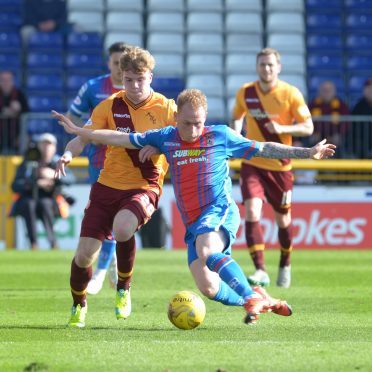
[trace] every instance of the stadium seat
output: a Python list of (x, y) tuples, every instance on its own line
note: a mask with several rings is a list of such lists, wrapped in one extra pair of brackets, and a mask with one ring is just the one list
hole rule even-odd
[(306, 97), (307, 97), (307, 87), (306, 82), (305, 75), (299, 74), (291, 74), (283, 73), (278, 77), (282, 80), (294, 86), (299, 89), (302, 94)]
[(0, 13), (0, 30), (5, 31), (13, 31), (17, 32), (22, 24), (22, 20), (21, 13), (19, 12), (9, 12), (3, 11), (1, 12)]
[(206, 53), (223, 53), (224, 49), (223, 38), (222, 34), (218, 33), (196, 33), (190, 32), (187, 37), (187, 52)]
[(184, 5), (184, 1), (182, 0), (147, 0), (147, 10), (150, 11), (162, 11), (162, 12), (166, 10), (169, 11), (177, 11), (182, 12), (185, 10)]
[(224, 69), (223, 66), (223, 55), (219, 54), (193, 53), (188, 55), (187, 54), (186, 66), (187, 74), (213, 73), (222, 74)]
[(11, 53), (3, 53), (1, 50), (0, 55), (0, 70), (6, 70), (10, 68), (8, 67), (11, 67), (11, 71), (15, 70), (19, 70), (21, 67), (21, 55), (19, 52)]
[(217, 11), (222, 12), (223, 10), (223, 0), (202, 0), (204, 1), (196, 0), (186, 0), (186, 4), (187, 10), (188, 12), (195, 11)]
[(35, 32), (31, 33), (27, 41), (27, 51), (43, 50), (47, 50), (45, 49), (62, 52), (64, 45), (63, 34), (58, 32)]
[(173, 31), (176, 32), (184, 32), (185, 28), (185, 23), (183, 13), (177, 12), (153, 12), (148, 15), (147, 22), (147, 32), (158, 32), (156, 31), (165, 32)]
[(369, 77), (368, 73), (367, 75), (351, 75), (348, 80), (348, 93), (351, 94), (357, 94), (361, 95), (363, 91), (365, 82)]
[(105, 10), (105, 4), (104, 0), (93, 0), (95, 1), (87, 0), (68, 0), (68, 10), (71, 11), (77, 11), (75, 10), (82, 11), (99, 11), (101, 12)]
[(225, 102), (223, 98), (213, 97), (208, 97), (207, 102), (208, 100), (208, 120), (211, 120), (216, 121), (214, 120), (226, 121), (226, 111)]
[(154, 72), (156, 76), (183, 76), (184, 72), (184, 60), (182, 54), (166, 53), (154, 53), (154, 57), (156, 61), (155, 71)]
[(307, 33), (307, 51), (328, 50), (336, 50), (341, 52), (343, 46), (343, 42), (342, 38), (340, 34), (333, 34), (313, 33)]
[(231, 33), (226, 35), (226, 53), (257, 53), (258, 50), (262, 49), (263, 45), (263, 39), (261, 34), (251, 34), (253, 33), (245, 34), (239, 34)]
[(157, 77), (155, 78), (154, 78), (151, 85), (154, 90), (155, 91), (160, 93), (166, 96), (166, 97), (176, 99), (179, 93), (183, 90), (185, 86), (184, 81), (182, 78), (169, 77)]
[(227, 74), (242, 74), (244, 73), (251, 74), (255, 73), (256, 69), (256, 54), (238, 53), (228, 53), (226, 56), (226, 62), (225, 66)]
[(82, 85), (88, 81), (92, 76), (89, 77), (85, 75), (79, 74), (71, 74), (73, 75), (68, 75), (66, 81), (66, 87), (69, 93), (70, 94), (74, 97), (75, 97)]
[(226, 32), (247, 33), (259, 33), (259, 34), (263, 32), (263, 26), (261, 14), (259, 13), (244, 12), (240, 11), (241, 12), (227, 12), (225, 20), (225, 28)]
[(103, 44), (102, 36), (96, 32), (70, 32), (67, 37), (67, 49), (70, 51), (95, 51), (99, 53), (102, 52)]
[(16, 52), (16, 51), (20, 51), (21, 47), (21, 41), (20, 36), (18, 32), (0, 32), (0, 48), (1, 52), (11, 51)]
[(29, 107), (31, 112), (46, 112), (50, 113), (51, 110), (55, 110), (60, 112), (65, 111), (66, 108), (63, 99), (62, 95), (51, 96), (51, 95), (46, 96), (38, 95), (29, 95), (28, 98)]
[(150, 51), (154, 53), (159, 52), (166, 52), (183, 53), (185, 44), (184, 43), (184, 38), (182, 33), (172, 33), (158, 32), (154, 32), (147, 35), (147, 47)]
[(97, 70), (102, 69), (103, 65), (103, 59), (101, 54), (85, 53), (71, 52), (67, 54), (66, 61), (66, 66), (70, 71), (75, 70)]
[(343, 59), (341, 54), (333, 54), (325, 52), (323, 53), (308, 53), (307, 62), (308, 70), (317, 71), (321, 70), (323, 71), (327, 70), (334, 71), (341, 71), (343, 68)]
[(72, 11), (68, 13), (68, 21), (74, 24), (77, 31), (82, 32), (89, 31), (104, 32), (105, 30), (104, 21), (104, 17), (103, 12), (96, 11)]
[(307, 15), (306, 19), (307, 31), (327, 32), (334, 31), (341, 32), (342, 26), (342, 19), (341, 14), (337, 13), (327, 13), (321, 12), (323, 13), (311, 13)]
[(258, 12), (262, 12), (262, 0), (252, 0), (248, 1), (234, 0), (225, 0), (225, 10), (228, 11), (241, 11)]
[(346, 11), (361, 11), (359, 10), (371, 11), (372, 9), (372, 2), (368, 0), (344, 0), (344, 6)]
[(255, 81), (258, 79), (256, 74), (232, 74), (227, 76), (226, 81), (227, 96), (230, 97), (235, 97), (236, 94), (238, 90), (242, 85), (246, 83)]
[(272, 33), (268, 35), (268, 40), (267, 45), (274, 48), (278, 50), (282, 53), (296, 53), (305, 54), (305, 41), (303, 35), (284, 33)]
[(194, 32), (223, 32), (224, 29), (222, 13), (210, 12), (189, 12), (187, 18), (187, 30)]
[(341, 95), (345, 93), (345, 84), (343, 76), (339, 74), (334, 75), (333, 73), (329, 73), (322, 75), (316, 74), (316, 72), (315, 71), (314, 75), (309, 75), (308, 78), (309, 95), (313, 97), (316, 96), (319, 86), (325, 81), (332, 81), (335, 85), (337, 92), (337, 93)]
[(372, 27), (372, 13), (369, 13), (362, 12), (358, 13), (348, 14), (345, 21), (346, 28), (349, 32), (358, 31), (371, 31)]
[(302, 13), (288, 12), (276, 12), (268, 14), (266, 22), (266, 28), (269, 33), (278, 32), (292, 32), (297, 34), (305, 32), (305, 24)]
[(142, 13), (138, 12), (123, 12), (113, 11), (106, 14), (106, 31), (120, 31), (139, 32), (137, 33), (143, 32), (144, 28), (144, 23)]
[(1, 0), (0, 3), (0, 11), (3, 12), (20, 12), (22, 9), (23, 0)]
[(326, 4), (323, 0), (306, 0), (306, 9), (309, 11), (324, 11), (325, 9), (335, 11), (341, 11), (343, 7), (343, 0), (327, 0)]
[(31, 118), (26, 121), (27, 134), (31, 136), (44, 133), (50, 133), (54, 131), (53, 128), (57, 125), (56, 121), (52, 119)]
[(129, 1), (117, 0), (106, 0), (106, 10), (109, 11), (117, 10), (122, 11), (136, 11), (143, 12), (145, 8), (144, 7), (144, 0), (133, 0)]
[(26, 88), (29, 93), (38, 92), (60, 92), (64, 86), (64, 82), (62, 74), (55, 73), (51, 74), (43, 73), (29, 73), (26, 78)]
[(107, 33), (106, 34), (104, 44), (105, 50), (109, 50), (108, 49), (113, 43), (118, 42), (124, 42), (131, 45), (134, 45), (142, 47), (144, 46), (143, 37), (142, 33), (131, 33), (125, 32), (125, 34), (117, 32), (109, 32)]
[(63, 67), (63, 54), (59, 52), (49, 51), (35, 51), (33, 52), (29, 52), (26, 57), (26, 65), (27, 69), (52, 69), (62, 71)]
[(304, 12), (304, 3), (303, 1), (295, 0), (285, 0), (287, 1), (279, 0), (266, 0), (266, 12), (271, 12), (276, 11), (281, 12), (285, 11), (298, 12)]
[(219, 74), (193, 74), (188, 76), (186, 83), (186, 88), (194, 88), (199, 89), (205, 93), (207, 97), (224, 97), (224, 85), (222, 76)]
[(372, 50), (372, 35), (362, 34), (348, 34), (346, 37), (346, 43), (345, 41), (346, 49), (349, 51), (357, 52), (360, 51), (368, 51)]
[(297, 54), (281, 53), (281, 55), (282, 73), (289, 74), (300, 74), (305, 75), (306, 71), (306, 65), (305, 56), (302, 54)]
[(372, 60), (371, 56), (361, 55), (352, 55), (347, 58), (346, 63), (347, 69), (350, 71), (359, 71), (363, 70), (365, 71), (367, 70), (372, 72)]

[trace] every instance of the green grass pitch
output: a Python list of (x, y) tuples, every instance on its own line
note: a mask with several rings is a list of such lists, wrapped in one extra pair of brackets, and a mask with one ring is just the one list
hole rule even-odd
[[(137, 255), (132, 290), (133, 312), (127, 321), (117, 321), (114, 315), (114, 292), (106, 283), (101, 293), (88, 299), (89, 309), (86, 328), (82, 330), (67, 329), (65, 325), (69, 317), (71, 302), (69, 290), (69, 269), (73, 252), (53, 251), (0, 251), (0, 371), (228, 371), (372, 371), (372, 251), (295, 251), (293, 259), (293, 286), (287, 290), (270, 285), (269, 291), (272, 295), (285, 298), (293, 305), (294, 315), (288, 318), (264, 313), (255, 327), (242, 324), (243, 309), (234, 307), (227, 307), (204, 298), (207, 310), (206, 319), (200, 327), (191, 331), (178, 330), (168, 321), (166, 311), (169, 298), (179, 289), (197, 290), (188, 271), (185, 251), (141, 250)], [(279, 251), (267, 251), (268, 272), (275, 283)], [(252, 268), (247, 251), (235, 251), (234, 256), (248, 274)]]

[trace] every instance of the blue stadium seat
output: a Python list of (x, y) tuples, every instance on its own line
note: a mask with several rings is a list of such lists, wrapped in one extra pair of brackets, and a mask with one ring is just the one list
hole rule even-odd
[(151, 83), (153, 90), (162, 94), (168, 98), (173, 98), (175, 99), (178, 95), (184, 88), (185, 87), (185, 83), (183, 79), (179, 78), (169, 77), (158, 77), (153, 79), (152, 84)]
[(21, 49), (21, 41), (20, 36), (18, 32), (13, 32), (9, 31), (11, 32), (0, 32), (0, 49), (2, 52), (9, 51), (20, 51)]
[(306, 21), (308, 31), (327, 32), (334, 31), (340, 32), (342, 28), (342, 19), (341, 14), (337, 13), (311, 13), (307, 14)]
[(341, 54), (332, 54), (323, 52), (325, 53), (309, 53), (307, 58), (307, 62), (308, 70), (313, 71), (319, 72), (319, 70), (340, 71), (343, 69), (343, 58)]
[(29, 52), (27, 58), (26, 65), (28, 69), (52, 69), (62, 71), (64, 63), (63, 62), (63, 54), (58, 52)]
[(371, 56), (361, 55), (352, 55), (347, 58), (346, 66), (347, 64), (347, 69), (350, 71), (356, 71), (365, 70), (372, 71), (372, 60)]
[(351, 14), (347, 14), (345, 22), (347, 30), (351, 31), (371, 31), (372, 29), (372, 13), (367, 14), (369, 13), (359, 12), (361, 13), (355, 13)]
[(358, 10), (367, 10), (372, 11), (372, 2), (369, 0), (344, 0), (344, 5), (347, 11)]
[(39, 73), (35, 74), (29, 73), (26, 79), (26, 88), (28, 92), (61, 92), (62, 88), (63, 88), (64, 84), (63, 78), (61, 74), (54, 73), (54, 74)]
[(14, 12), (0, 11), (0, 29), (6, 31), (18, 31), (21, 25), (22, 25), (22, 21), (21, 14), (19, 13)]
[(66, 62), (66, 66), (70, 72), (80, 70), (99, 70), (103, 68), (103, 59), (101, 54), (71, 52), (67, 54)]
[(27, 42), (28, 51), (49, 49), (52, 50), (62, 51), (64, 46), (63, 34), (58, 32), (35, 32), (30, 35)]
[(346, 48), (350, 51), (354, 51), (358, 52), (368, 51), (372, 50), (372, 35), (360, 34), (350, 34), (346, 36)]
[(68, 75), (66, 82), (66, 87), (68, 91), (72, 94), (74, 94), (74, 98), (81, 86), (89, 80), (89, 78), (85, 75), (78, 74)]
[(308, 33), (307, 38), (307, 51), (326, 50), (341, 51), (343, 44), (342, 38), (340, 34), (334, 34), (314, 33)]
[(65, 111), (66, 108), (64, 102), (62, 95), (54, 95), (56, 96), (48, 95), (49, 96), (43, 95), (28, 95), (28, 101), (31, 112), (50, 112), (51, 110), (55, 110), (60, 112)]
[(27, 129), (27, 133), (31, 136), (47, 132), (50, 133), (54, 132), (53, 128), (58, 125), (54, 119), (36, 119), (32, 118), (27, 120), (26, 127)]
[(335, 84), (338, 96), (343, 96), (345, 93), (345, 83), (343, 78), (342, 75), (337, 75), (329, 74), (319, 75), (313, 74), (315, 75), (310, 75), (308, 79), (308, 87), (310, 91), (310, 95), (313, 97), (315, 96), (321, 83), (325, 81), (331, 81)]
[(99, 33), (95, 32), (70, 32), (67, 37), (67, 47), (69, 51), (97, 51), (97, 53), (102, 53), (103, 45), (103, 41), (102, 37)]
[(10, 69), (12, 71), (17, 70), (21, 68), (21, 58), (20, 53), (2, 53), (1, 51), (0, 56), (0, 69), (3, 70), (8, 70)]
[(308, 11), (317, 10), (321, 11), (322, 10), (336, 10), (341, 11), (343, 6), (343, 0), (327, 0), (326, 2), (323, 0), (306, 0), (306, 7)]
[(359, 94), (361, 95), (363, 90), (365, 81), (370, 77), (369, 74), (365, 74), (367, 75), (353, 75), (349, 76), (348, 83), (348, 90), (349, 94)]

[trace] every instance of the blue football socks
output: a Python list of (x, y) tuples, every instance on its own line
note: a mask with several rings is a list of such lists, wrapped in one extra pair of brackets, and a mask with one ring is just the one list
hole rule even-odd
[(220, 302), (225, 305), (232, 306), (242, 306), (244, 303), (244, 299), (233, 290), (224, 282), (221, 279), (219, 290), (213, 299), (215, 301)]
[(108, 269), (114, 253), (116, 252), (116, 241), (112, 240), (105, 240), (102, 245), (102, 247), (99, 256), (97, 265), (97, 269), (103, 270), (107, 270)]
[(247, 280), (242, 270), (235, 260), (231, 256), (220, 253), (212, 253), (207, 259), (206, 264), (208, 268), (212, 271), (216, 272), (225, 283), (229, 285), (234, 291), (244, 299), (251, 296), (254, 293)]

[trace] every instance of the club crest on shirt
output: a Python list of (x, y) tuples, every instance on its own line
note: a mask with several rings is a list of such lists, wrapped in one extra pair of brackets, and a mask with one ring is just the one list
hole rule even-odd
[(146, 113), (146, 117), (148, 117), (148, 119), (153, 123), (151, 124), (156, 125), (156, 119), (154, 115), (152, 113), (148, 112)]
[(208, 133), (205, 135), (206, 143), (208, 146), (212, 146), (214, 143), (214, 134), (212, 133)]

